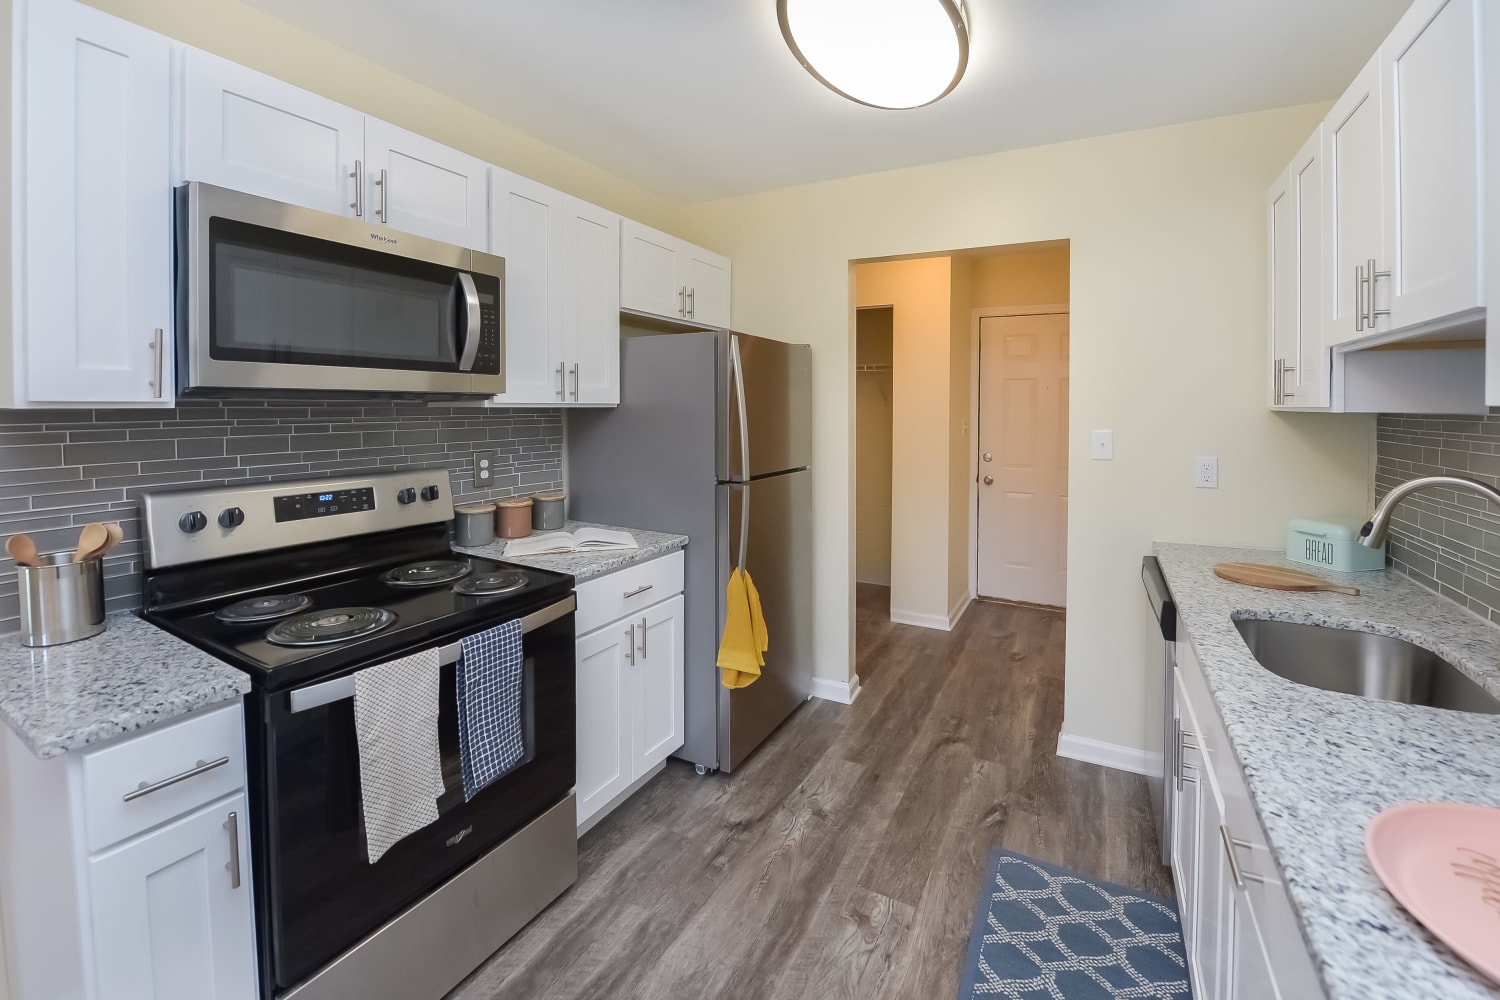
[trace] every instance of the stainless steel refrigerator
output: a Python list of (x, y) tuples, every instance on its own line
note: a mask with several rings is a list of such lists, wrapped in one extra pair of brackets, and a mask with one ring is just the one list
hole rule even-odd
[[(613, 410), (571, 410), (567, 417), (569, 512), (573, 518), (686, 534), (685, 743), (678, 755), (704, 769), (734, 770), (811, 694), (812, 627), (811, 348), (720, 331), (627, 336), (622, 342), (621, 404)], [(762, 676), (747, 688), (724, 689), (715, 663), (725, 615), (725, 587), (734, 566), (744, 564), (761, 595), (769, 639)]]

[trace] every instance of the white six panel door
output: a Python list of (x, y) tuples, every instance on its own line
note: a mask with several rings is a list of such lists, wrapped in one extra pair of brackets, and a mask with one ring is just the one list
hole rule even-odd
[(93, 898), (93, 926), (98, 1000), (253, 1000), (258, 996), (250, 870), (250, 842), (243, 794), (238, 794), (89, 860), (89, 875)]
[(635, 773), (639, 775), (664, 760), (683, 745), (684, 737), (684, 663), (685, 624), (683, 614), (684, 598), (680, 595), (646, 610), (636, 623), (637, 657), (633, 669), (637, 676), (634, 717), (637, 721), (635, 740)]
[(565, 297), (563, 357), (566, 361), (566, 402), (599, 405), (618, 405), (620, 396), (620, 307), (621, 217), (571, 196), (564, 196), (564, 257)]
[(355, 216), (356, 193), (360, 180), (355, 171), (363, 156), (365, 116), (354, 110), (305, 91), (284, 82), (195, 49), (186, 50), (183, 180), (204, 182), (295, 205), (346, 216)]
[(633, 742), (621, 708), (632, 697), (625, 672), (633, 637), (626, 623), (616, 623), (579, 638), (576, 644), (576, 742), (577, 746), (576, 785), (578, 819), (581, 823), (626, 789), (632, 781)]
[(1325, 179), (1324, 289), (1325, 341), (1331, 347), (1389, 328), (1388, 317), (1379, 317), (1373, 330), (1360, 319), (1368, 289), (1383, 303), (1388, 295), (1388, 280), (1369, 278), (1367, 285), (1356, 282), (1368, 269), (1368, 262), (1373, 259), (1378, 272), (1390, 268), (1382, 250), (1382, 134), (1379, 55), (1369, 62), (1325, 119), (1323, 168)]
[(489, 250), (488, 166), (478, 159), (385, 122), (367, 116), (365, 123), (366, 218), (400, 231), (485, 252)]
[(1482, 305), (1482, 189), (1479, 0), (1417, 0), (1388, 38), (1381, 52), (1385, 143), (1384, 171), (1385, 244), (1389, 251), (1391, 328), (1401, 328), (1456, 314)]
[(80, 4), (59, 2), (32, 5), (27, 30), (25, 180), (25, 398), (34, 403), (75, 401), (172, 404), (172, 253), (170, 141), (171, 49), (167, 38)]
[(564, 389), (562, 346), (565, 304), (563, 282), (564, 194), (546, 186), (497, 168), (491, 168), (491, 252), (506, 259), (505, 393), (493, 398), (496, 404), (552, 406), (562, 402)]
[(977, 579), (979, 595), (1060, 607), (1066, 604), (1068, 376), (1068, 315), (982, 317), (980, 325), (979, 477)]

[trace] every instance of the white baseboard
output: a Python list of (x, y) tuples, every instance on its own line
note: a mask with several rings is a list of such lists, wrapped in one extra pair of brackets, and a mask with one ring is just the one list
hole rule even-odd
[(920, 612), (906, 611), (892, 608), (889, 619), (894, 623), (903, 624), (943, 631), (952, 631), (969, 608), (972, 602), (968, 595), (961, 595), (946, 616)]
[(860, 678), (856, 675), (844, 683), (830, 678), (813, 677), (811, 695), (819, 699), (847, 705), (852, 704), (858, 696), (860, 689)]
[(1108, 743), (1061, 732), (1058, 741), (1057, 756), (1103, 766), (1132, 773), (1146, 775), (1162, 773), (1162, 754)]
[(957, 600), (949, 612), (949, 630), (954, 629), (973, 604), (972, 596), (963, 593)]

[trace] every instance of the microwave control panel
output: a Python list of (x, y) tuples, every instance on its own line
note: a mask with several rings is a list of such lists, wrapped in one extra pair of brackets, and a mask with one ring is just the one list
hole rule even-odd
[(479, 346), (471, 371), (478, 374), (499, 374), (501, 370), (501, 337), (500, 304), (496, 295), (480, 292), (478, 296), (481, 316)]

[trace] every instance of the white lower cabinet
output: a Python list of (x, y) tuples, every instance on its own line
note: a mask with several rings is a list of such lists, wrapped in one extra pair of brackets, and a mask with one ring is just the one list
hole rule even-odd
[[(579, 635), (576, 650), (577, 688), (577, 765), (576, 789), (579, 827), (586, 830), (636, 790), (684, 742), (684, 651), (685, 641), (680, 553), (674, 554), (587, 582), (579, 588), (579, 620), (585, 628), (591, 624), (590, 608), (599, 605), (605, 592), (655, 591), (658, 601)], [(640, 584), (638, 580), (662, 580), (660, 588)]]
[(1317, 1000), (1325, 995), (1302, 938), (1300, 927), (1274, 863), (1239, 769), (1189, 641), (1178, 638), (1173, 708), (1179, 734), (1175, 760), (1168, 761), (1168, 793), (1173, 796), (1172, 865), (1194, 997), (1198, 1000)]
[(252, 893), (250, 828), (245, 787), (244, 718), (237, 701), (61, 757), (38, 760), (8, 728), (0, 736), (0, 826), (0, 891), (11, 1000), (252, 1000), (259, 996)]

